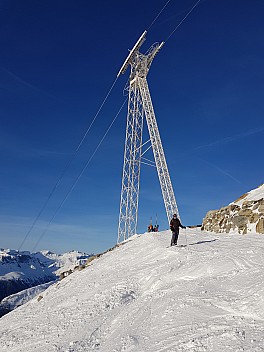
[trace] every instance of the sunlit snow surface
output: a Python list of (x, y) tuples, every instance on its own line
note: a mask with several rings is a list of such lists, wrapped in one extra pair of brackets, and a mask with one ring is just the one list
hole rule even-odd
[[(255, 234), (245, 235), (218, 235), (201, 232), (197, 229), (187, 229), (187, 247), (170, 247), (170, 231), (135, 236), (125, 244), (93, 261), (90, 267), (73, 274), (47, 289), (39, 302), (36, 298), (0, 319), (0, 351), (16, 352), (21, 351), (65, 352), (86, 351), (117, 352), (132, 351), (151, 352), (188, 351), (193, 352), (264, 351), (264, 236)], [(185, 244), (185, 230), (181, 231), (179, 244)]]
[(264, 196), (264, 184), (263, 184), (257, 188), (252, 190), (236, 201), (231, 203), (231, 204), (235, 204), (240, 206), (246, 201), (256, 201), (262, 199)]

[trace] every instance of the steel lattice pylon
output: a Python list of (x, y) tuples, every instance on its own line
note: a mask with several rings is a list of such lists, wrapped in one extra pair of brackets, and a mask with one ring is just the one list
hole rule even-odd
[(138, 214), (138, 207), (140, 183), (140, 173), (142, 150), (143, 121), (145, 116), (147, 124), (152, 148), (159, 179), (168, 220), (169, 222), (174, 213), (179, 214), (169, 173), (161, 140), (156, 119), (146, 78), (151, 64), (156, 54), (160, 50), (164, 43), (152, 45), (146, 54), (139, 53), (139, 49), (145, 40), (146, 34), (146, 30), (139, 39), (125, 61), (118, 74), (124, 73), (129, 65), (131, 65), (131, 71), (129, 85), (129, 93), (127, 121), (122, 183), (119, 220), (118, 233), (118, 242), (125, 240), (136, 233)]

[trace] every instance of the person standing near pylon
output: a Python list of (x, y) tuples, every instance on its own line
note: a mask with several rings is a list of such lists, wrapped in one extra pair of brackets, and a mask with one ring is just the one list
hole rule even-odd
[(173, 217), (170, 222), (170, 228), (172, 232), (171, 246), (176, 245), (177, 245), (178, 238), (179, 234), (179, 227), (183, 228), (187, 228), (184, 226), (183, 226), (177, 216), (177, 214), (174, 214)]

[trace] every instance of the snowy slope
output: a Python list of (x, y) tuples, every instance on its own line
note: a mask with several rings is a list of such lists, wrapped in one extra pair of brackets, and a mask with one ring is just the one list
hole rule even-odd
[[(0, 301), (4, 298), (10, 295), (31, 287), (57, 279), (61, 272), (67, 271), (71, 269), (73, 270), (75, 266), (81, 265), (91, 256), (77, 251), (73, 251), (62, 254), (57, 254), (47, 251), (43, 251), (35, 253), (31, 253), (27, 251), (19, 251), (7, 249), (0, 249)], [(1, 304), (0, 306), (0, 317), (1, 315)]]
[(26, 289), (14, 294), (4, 298), (1, 302), (0, 305), (0, 317), (4, 315), (22, 305), (26, 303), (42, 292), (47, 289), (50, 285), (55, 283), (55, 281), (52, 281), (47, 283), (39, 285)]
[[(29, 252), (20, 252), (13, 250), (8, 250), (0, 249), (0, 301), (4, 298), (10, 295), (18, 292), (27, 288), (48, 282), (56, 279), (56, 275), (54, 274), (52, 269), (46, 266), (35, 257)], [(2, 315), (0, 306), (0, 316)]]
[[(45, 291), (41, 300), (34, 299), (0, 319), (0, 350), (11, 352), (25, 351), (52, 352), (88, 352), (92, 351), (109, 352), (133, 351), (148, 352), (174, 351), (181, 352), (264, 351), (264, 236), (250, 234), (246, 236), (202, 233), (197, 229), (187, 230), (188, 247), (168, 247), (170, 240), (170, 231), (135, 236), (125, 244), (91, 262), (91, 266), (81, 271), (76, 272)], [(185, 243), (184, 229), (180, 236), (180, 243)]]

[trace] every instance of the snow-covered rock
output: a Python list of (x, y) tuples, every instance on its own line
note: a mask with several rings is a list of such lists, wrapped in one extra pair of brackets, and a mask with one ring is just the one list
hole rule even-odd
[(202, 229), (218, 233), (220, 232), (229, 233), (240, 233), (245, 234), (254, 232), (264, 234), (264, 184), (245, 194), (238, 199), (227, 206), (217, 210), (209, 211), (203, 221)]
[(73, 250), (69, 252), (63, 254), (59, 254), (59, 255), (51, 252), (47, 250), (44, 250), (33, 255), (37, 258), (43, 263), (49, 267), (53, 269), (51, 270), (58, 276), (63, 272), (74, 269), (74, 267), (85, 264), (87, 260), (93, 254), (88, 254)]
[(56, 281), (52, 281), (47, 283), (39, 285), (26, 289), (14, 294), (4, 298), (1, 302), (0, 305), (0, 317), (6, 314), (20, 306), (26, 303), (45, 290), (52, 284)]
[(264, 237), (251, 234), (247, 236), (203, 233), (197, 229), (189, 229), (180, 231), (179, 244), (189, 243), (187, 247), (170, 247), (171, 232), (151, 233), (135, 236), (122, 245), (92, 261), (90, 266), (81, 271), (77, 271), (63, 280), (51, 286), (39, 296), (0, 319), (0, 351), (7, 352), (48, 352), (94, 352), (126, 352), (130, 351), (147, 352), (173, 351), (182, 352), (263, 351), (264, 341)]
[(3, 298), (27, 288), (51, 281), (56, 279), (56, 276), (52, 269), (42, 263), (39, 259), (29, 252), (21, 252), (13, 250), (5, 250), (1, 249), (0, 252), (0, 300), (4, 299)]
[[(0, 301), (7, 297), (20, 291), (58, 279), (61, 273), (65, 271), (72, 270), (77, 266), (83, 264), (90, 256), (90, 255), (76, 251), (72, 251), (67, 253), (58, 255), (49, 251), (43, 251), (35, 253), (31, 253), (27, 251), (19, 251), (7, 249), (0, 249)], [(2, 304), (1, 301), (0, 308), (0, 317), (6, 310), (6, 303)]]

